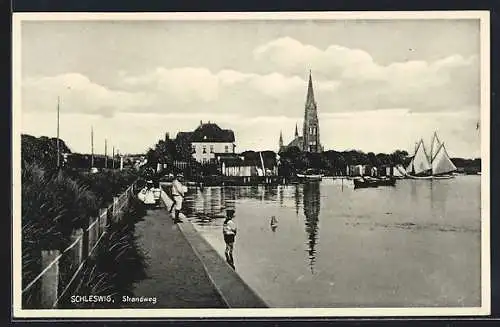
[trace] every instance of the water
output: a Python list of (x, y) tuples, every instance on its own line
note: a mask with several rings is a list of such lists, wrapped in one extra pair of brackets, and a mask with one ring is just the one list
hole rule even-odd
[[(186, 201), (188, 216), (203, 237), (223, 256), (225, 245), (221, 234), (225, 208), (235, 209), (235, 218), (238, 228), (234, 252), (236, 269), (245, 281), (272, 307), (418, 307), (440, 306), (467, 307), (480, 306), (480, 176), (460, 176), (454, 179), (432, 181), (400, 180), (396, 186), (354, 190), (351, 181), (329, 180), (301, 185), (237, 187), (212, 187), (201, 190), (191, 189)], [(278, 219), (278, 227), (273, 231), (269, 221), (273, 215)]]

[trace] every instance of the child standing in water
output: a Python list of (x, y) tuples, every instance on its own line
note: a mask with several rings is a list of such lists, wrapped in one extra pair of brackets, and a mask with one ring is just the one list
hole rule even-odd
[(225, 255), (228, 263), (233, 269), (235, 268), (234, 264), (233, 255), (233, 248), (235, 237), (237, 230), (236, 226), (233, 220), (234, 214), (234, 210), (230, 209), (226, 211), (226, 218), (223, 225), (223, 234), (226, 245)]

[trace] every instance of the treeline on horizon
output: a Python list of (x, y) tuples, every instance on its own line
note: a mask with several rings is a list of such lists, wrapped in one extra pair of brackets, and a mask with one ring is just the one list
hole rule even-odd
[[(278, 153), (269, 150), (260, 152), (254, 151), (245, 151), (240, 154), (248, 164), (261, 166), (260, 153), (262, 154), (265, 168), (271, 168), (279, 163), (276, 160), (276, 153), (280, 158), (279, 166), (282, 172), (289, 170), (295, 171), (310, 168), (319, 169), (329, 173), (338, 174), (344, 173), (347, 165), (393, 166), (400, 164), (406, 167), (411, 160), (411, 156), (406, 150), (397, 150), (389, 154), (383, 153), (364, 152), (359, 150), (340, 151), (328, 150), (318, 154), (300, 151), (298, 147), (290, 147)], [(198, 164), (192, 156), (191, 145), (184, 142), (166, 137), (164, 140), (159, 140), (154, 147), (149, 148), (145, 154), (149, 166), (155, 168), (158, 162), (172, 165), (174, 161), (182, 161), (187, 162), (194, 166)], [(44, 136), (36, 137), (26, 134), (22, 134), (22, 162), (43, 162), (43, 166), (52, 167), (57, 166), (57, 139)], [(60, 153), (71, 153), (66, 164), (70, 168), (83, 169), (90, 168), (91, 160), (91, 155), (72, 152), (65, 142), (60, 139)], [(467, 170), (480, 170), (482, 159), (450, 158), (457, 168)], [(105, 168), (105, 158), (101, 155), (94, 155), (94, 166), (98, 168)], [(213, 168), (205, 167), (200, 169), (205, 170), (205, 174), (214, 173)], [(110, 169), (114, 163), (109, 155), (107, 164)], [(125, 159), (124, 165), (129, 166), (134, 163), (129, 159)], [(115, 167), (119, 167), (119, 160), (115, 160)], [(61, 154), (61, 163), (63, 159)]]
[[(357, 150), (341, 151), (330, 150), (319, 153), (302, 152), (298, 147), (291, 147), (277, 153), (269, 150), (265, 151), (245, 151), (239, 154), (244, 158), (244, 164), (262, 166), (261, 155), (265, 168), (279, 167), (279, 175), (291, 175), (309, 168), (320, 170), (328, 174), (337, 175), (346, 174), (347, 166), (354, 165), (365, 165), (379, 167), (401, 165), (405, 167), (410, 163), (412, 157), (406, 150), (396, 150), (390, 154), (382, 153), (365, 152)], [(192, 156), (191, 144), (166, 137), (164, 140), (159, 140), (155, 146), (148, 149), (146, 156), (149, 166), (155, 168), (158, 162), (172, 166), (174, 161), (182, 161), (190, 163), (190, 167), (196, 167), (192, 174), (202, 173), (206, 175), (218, 173), (216, 165), (199, 165)], [(481, 159), (450, 158), (458, 168), (465, 170), (480, 170)]]
[[(57, 138), (50, 138), (46, 136), (36, 137), (26, 134), (21, 134), (21, 143), (22, 161), (29, 163), (38, 163), (48, 167), (57, 167)], [(90, 169), (92, 158), (91, 154), (85, 154), (72, 152), (63, 139), (59, 139), (60, 157), (60, 162), (65, 164), (65, 166), (76, 169)], [(104, 155), (94, 154), (94, 167), (99, 168), (106, 168), (106, 160)], [(108, 168), (113, 168), (113, 156), (108, 154), (107, 165)], [(124, 159), (124, 166), (134, 165), (131, 159)], [(119, 158), (115, 158), (114, 163), (114, 167), (118, 168), (120, 164)], [(70, 154), (65, 163), (64, 160), (63, 153)]]

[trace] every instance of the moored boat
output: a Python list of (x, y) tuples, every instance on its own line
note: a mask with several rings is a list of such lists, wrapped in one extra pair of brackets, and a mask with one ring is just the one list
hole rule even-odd
[(355, 189), (360, 188), (374, 188), (379, 186), (379, 184), (373, 179), (360, 178), (356, 178), (354, 179), (353, 180)]
[(395, 186), (396, 182), (396, 178), (393, 178), (386, 177), (382, 178), (378, 178), (379, 187), (380, 186)]
[(432, 140), (430, 152), (428, 155), (422, 138), (416, 145), (414, 156), (406, 169), (406, 176), (411, 179), (423, 180), (444, 179), (450, 179), (455, 177), (454, 173), (457, 171), (457, 168), (451, 160), (445, 147), (444, 143), (440, 142), (435, 132)]
[(373, 188), (381, 186), (395, 186), (396, 182), (396, 178), (390, 178), (386, 177), (382, 178), (366, 177), (360, 177), (353, 180), (355, 189), (360, 188)]
[(297, 175), (296, 175), (299, 179), (306, 180), (311, 180), (318, 181), (322, 180), (323, 176), (322, 174), (312, 169), (308, 169), (303, 173), (297, 173)]

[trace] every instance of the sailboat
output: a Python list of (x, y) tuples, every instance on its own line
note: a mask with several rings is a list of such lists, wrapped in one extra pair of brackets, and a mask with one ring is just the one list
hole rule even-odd
[(404, 179), (407, 174), (405, 168), (400, 164), (396, 165), (392, 168), (392, 177), (394, 177), (396, 179)]
[(457, 169), (451, 160), (446, 150), (444, 142), (441, 143), (435, 131), (431, 144), (430, 154), (427, 153), (424, 143), (422, 139), (417, 143), (414, 155), (410, 163), (406, 168), (406, 176), (413, 179), (445, 179), (454, 178), (453, 174)]

